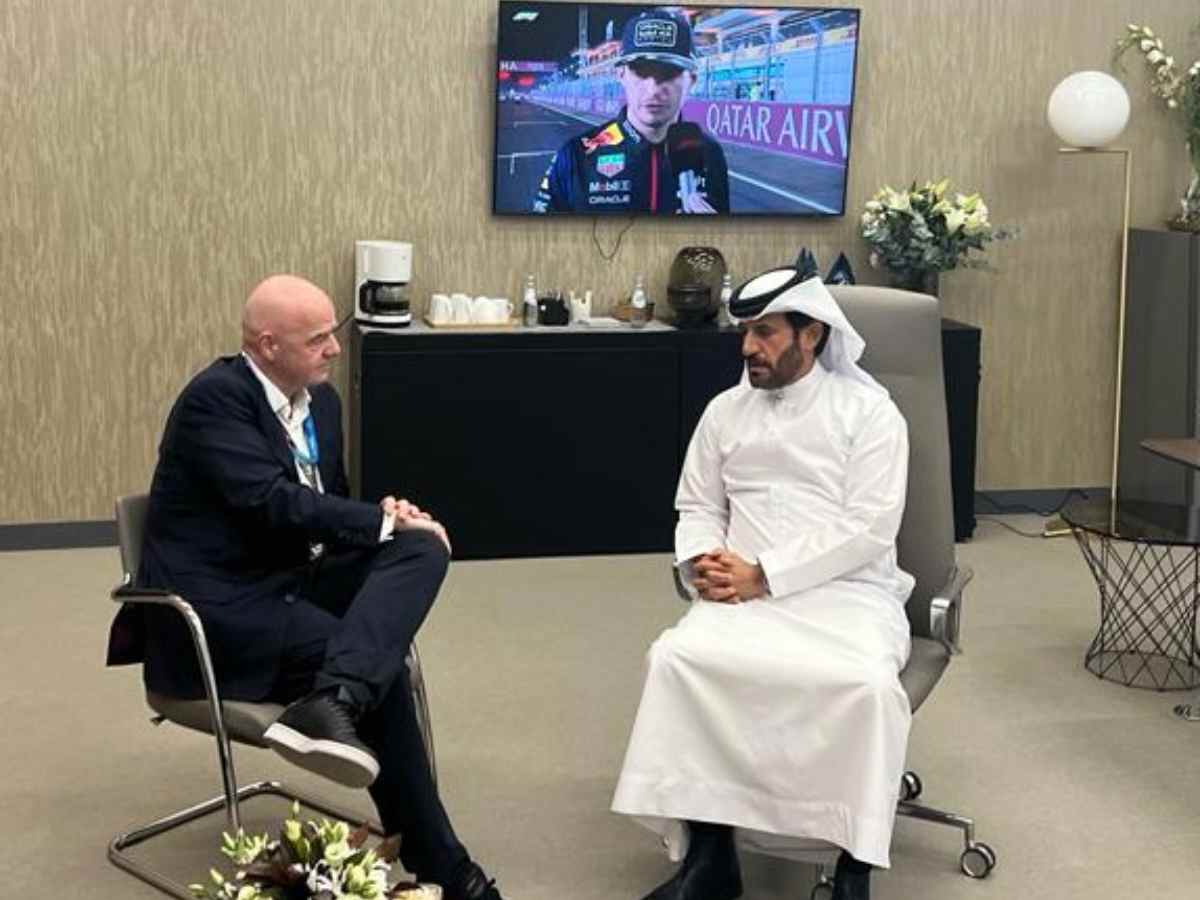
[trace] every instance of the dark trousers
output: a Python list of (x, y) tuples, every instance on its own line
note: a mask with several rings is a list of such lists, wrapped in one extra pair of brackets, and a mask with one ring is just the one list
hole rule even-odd
[(316, 690), (345, 687), (362, 711), (358, 724), (359, 737), (376, 753), (381, 773), (369, 789), (386, 833), (401, 835), (400, 861), (419, 880), (441, 882), (467, 859), (467, 852), (456, 836), (438, 795), (419, 727), (405, 655), (431, 607), (447, 570), (448, 555), (439, 538), (424, 530), (397, 531), (392, 540), (368, 549), (329, 554), (314, 564), (302, 597), (293, 606), (287, 626), (279, 678), (270, 698), (284, 704)]

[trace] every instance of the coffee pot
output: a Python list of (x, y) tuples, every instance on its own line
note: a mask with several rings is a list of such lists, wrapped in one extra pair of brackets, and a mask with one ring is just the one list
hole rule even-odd
[(407, 288), (411, 280), (412, 245), (406, 242), (373, 241), (356, 241), (355, 317), (361, 322), (375, 326), (404, 327), (411, 323), (411, 314)]

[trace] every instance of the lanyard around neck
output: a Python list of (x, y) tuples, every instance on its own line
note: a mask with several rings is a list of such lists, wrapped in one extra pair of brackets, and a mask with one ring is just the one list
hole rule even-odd
[(319, 462), (319, 449), (313, 419), (311, 413), (306, 416), (303, 424), (303, 428), (307, 450), (299, 448), (294, 441), (290, 441), (292, 453), (301, 465), (316, 467)]

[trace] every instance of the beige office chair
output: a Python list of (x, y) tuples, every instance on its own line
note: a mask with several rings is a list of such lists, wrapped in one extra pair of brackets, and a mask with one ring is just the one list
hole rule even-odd
[[(360, 815), (332, 806), (314, 797), (288, 788), (276, 781), (257, 782), (238, 788), (234, 769), (231, 740), (264, 748), (263, 734), (285, 708), (281, 704), (220, 701), (202, 622), (184, 598), (166, 591), (138, 589), (135, 576), (139, 570), (148, 501), (146, 493), (120, 497), (116, 504), (116, 523), (124, 580), (110, 595), (118, 603), (149, 603), (170, 606), (185, 618), (192, 636), (206, 692), (206, 700), (180, 700), (146, 690), (146, 702), (156, 714), (152, 720), (156, 725), (166, 721), (215, 736), (223, 793), (211, 799), (167, 815), (148, 824), (118, 834), (109, 844), (108, 857), (115, 865), (174, 896), (191, 900), (192, 894), (185, 886), (138, 862), (124, 852), (127, 848), (224, 808), (230, 830), (235, 831), (240, 827), (239, 801), (266, 794), (294, 800), (311, 809), (347, 822), (358, 822)], [(415, 704), (430, 765), (436, 779), (433, 742), (426, 692), (415, 644), (407, 656)], [(366, 822), (373, 833), (383, 835), (378, 823)]]
[[(908, 423), (910, 450), (907, 502), (897, 542), (900, 566), (917, 580), (906, 608), (912, 631), (912, 651), (900, 678), (914, 713), (934, 689), (953, 656), (958, 653), (960, 611), (965, 586), (973, 573), (956, 565), (949, 469), (949, 449), (938, 302), (933, 297), (892, 289), (862, 286), (831, 286), (831, 291), (854, 327), (866, 341), (867, 350), (860, 364), (886, 387)], [(974, 820), (917, 803), (924, 787), (915, 771), (906, 771), (902, 779), (897, 814), (961, 829), (964, 843), (959, 859), (961, 872), (973, 878), (985, 878), (996, 865), (996, 855), (990, 846), (975, 839)], [(832, 883), (822, 869), (812, 898), (832, 892)]]

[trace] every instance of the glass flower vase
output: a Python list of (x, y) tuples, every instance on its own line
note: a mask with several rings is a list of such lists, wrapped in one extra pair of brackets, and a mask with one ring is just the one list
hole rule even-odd
[(1180, 213), (1167, 222), (1168, 227), (1173, 230), (1200, 233), (1200, 128), (1190, 130), (1187, 142), (1192, 170), (1189, 184), (1180, 201)]

